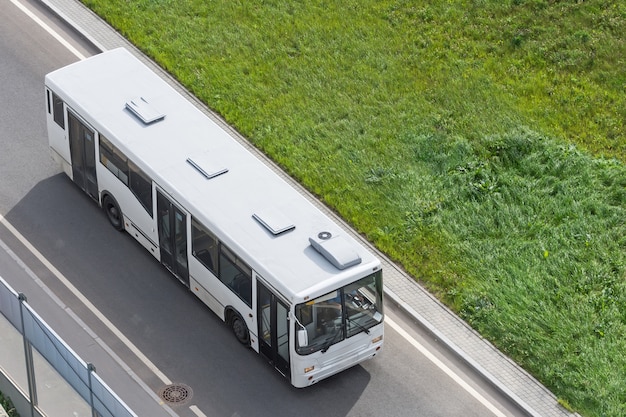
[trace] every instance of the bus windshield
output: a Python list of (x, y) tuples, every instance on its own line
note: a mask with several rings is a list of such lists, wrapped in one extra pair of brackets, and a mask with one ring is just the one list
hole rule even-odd
[(324, 352), (332, 345), (362, 332), (368, 333), (370, 328), (380, 323), (383, 319), (382, 306), (382, 273), (379, 271), (371, 275), (308, 302), (297, 305), (295, 309), (296, 324), (296, 332), (304, 335), (296, 340), (296, 349), (299, 354), (306, 355), (320, 350)]

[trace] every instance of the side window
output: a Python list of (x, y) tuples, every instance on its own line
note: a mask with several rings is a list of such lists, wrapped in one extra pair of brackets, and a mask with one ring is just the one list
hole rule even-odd
[(100, 161), (104, 166), (121, 180), (125, 185), (129, 185), (128, 159), (102, 135), (100, 134), (99, 140), (100, 146)]
[(148, 176), (132, 162), (128, 160), (128, 165), (130, 176), (130, 188), (148, 213), (152, 216), (153, 211), (152, 192), (152, 183)]
[(53, 119), (61, 128), (65, 129), (64, 109), (63, 102), (56, 94), (52, 93), (53, 101)]
[(131, 190), (150, 216), (153, 215), (152, 186), (151, 179), (136, 165), (131, 161), (104, 136), (100, 133), (99, 138), (100, 162)]
[(219, 279), (241, 298), (250, 307), (252, 303), (252, 272), (250, 268), (238, 258), (224, 245), (220, 245), (219, 272)]
[(215, 236), (199, 223), (192, 216), (192, 253), (194, 257), (200, 261), (203, 265), (217, 276), (218, 275), (217, 268), (218, 263), (217, 259), (218, 255), (218, 242)]

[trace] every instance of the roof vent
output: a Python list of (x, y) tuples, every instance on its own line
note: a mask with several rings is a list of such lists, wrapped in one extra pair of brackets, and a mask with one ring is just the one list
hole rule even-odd
[(283, 214), (275, 210), (270, 210), (258, 211), (258, 210), (251, 216), (271, 233), (275, 236), (277, 236), (295, 229), (295, 225), (290, 222)]
[(354, 247), (343, 235), (334, 236), (329, 232), (321, 232), (315, 237), (310, 237), (309, 241), (315, 250), (321, 254), (325, 258), (336, 267), (341, 270), (345, 269), (354, 265), (361, 263), (361, 259)]
[(145, 124), (150, 124), (157, 121), (164, 119), (165, 114), (160, 112), (155, 108), (143, 97), (137, 97), (132, 99), (125, 104), (126, 108), (129, 110)]
[(228, 172), (228, 168), (222, 167), (221, 165), (217, 166), (210, 166), (206, 165), (206, 160), (202, 167), (190, 158), (185, 161), (199, 172), (203, 176), (207, 179), (211, 179), (216, 177), (227, 172)]
[(317, 237), (321, 240), (327, 240), (331, 238), (332, 236), (333, 235), (329, 232), (325, 231), (318, 233)]

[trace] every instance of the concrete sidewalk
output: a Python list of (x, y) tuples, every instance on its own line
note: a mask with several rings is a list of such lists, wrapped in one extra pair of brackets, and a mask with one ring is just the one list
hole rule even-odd
[(515, 402), (531, 416), (557, 417), (577, 415), (568, 412), (559, 405), (555, 396), (530, 375), (501, 353), (416, 283), (399, 268), (357, 234), (331, 211), (320, 203), (297, 183), (287, 176), (262, 154), (253, 147), (242, 137), (188, 93), (173, 79), (141, 54), (127, 41), (77, 0), (39, 0), (73, 27), (95, 46), (102, 50), (124, 47), (133, 52), (150, 67), (173, 85), (178, 91), (219, 124), (248, 149), (269, 165), (282, 177), (291, 184), (323, 211), (342, 225), (346, 230), (376, 253), (383, 261), (386, 296), (401, 307), (425, 328), (431, 332), (452, 351), (483, 375), (485, 379)]

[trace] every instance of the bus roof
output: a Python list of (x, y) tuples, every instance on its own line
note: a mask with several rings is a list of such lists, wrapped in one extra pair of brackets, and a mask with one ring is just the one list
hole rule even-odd
[(313, 297), (365, 275), (380, 267), (380, 263), (371, 253), (206, 115), (124, 48), (108, 51), (52, 72), (46, 76), (46, 84), (94, 128), (108, 138), (186, 210), (209, 228), (268, 282), (292, 302), (307, 296)]

